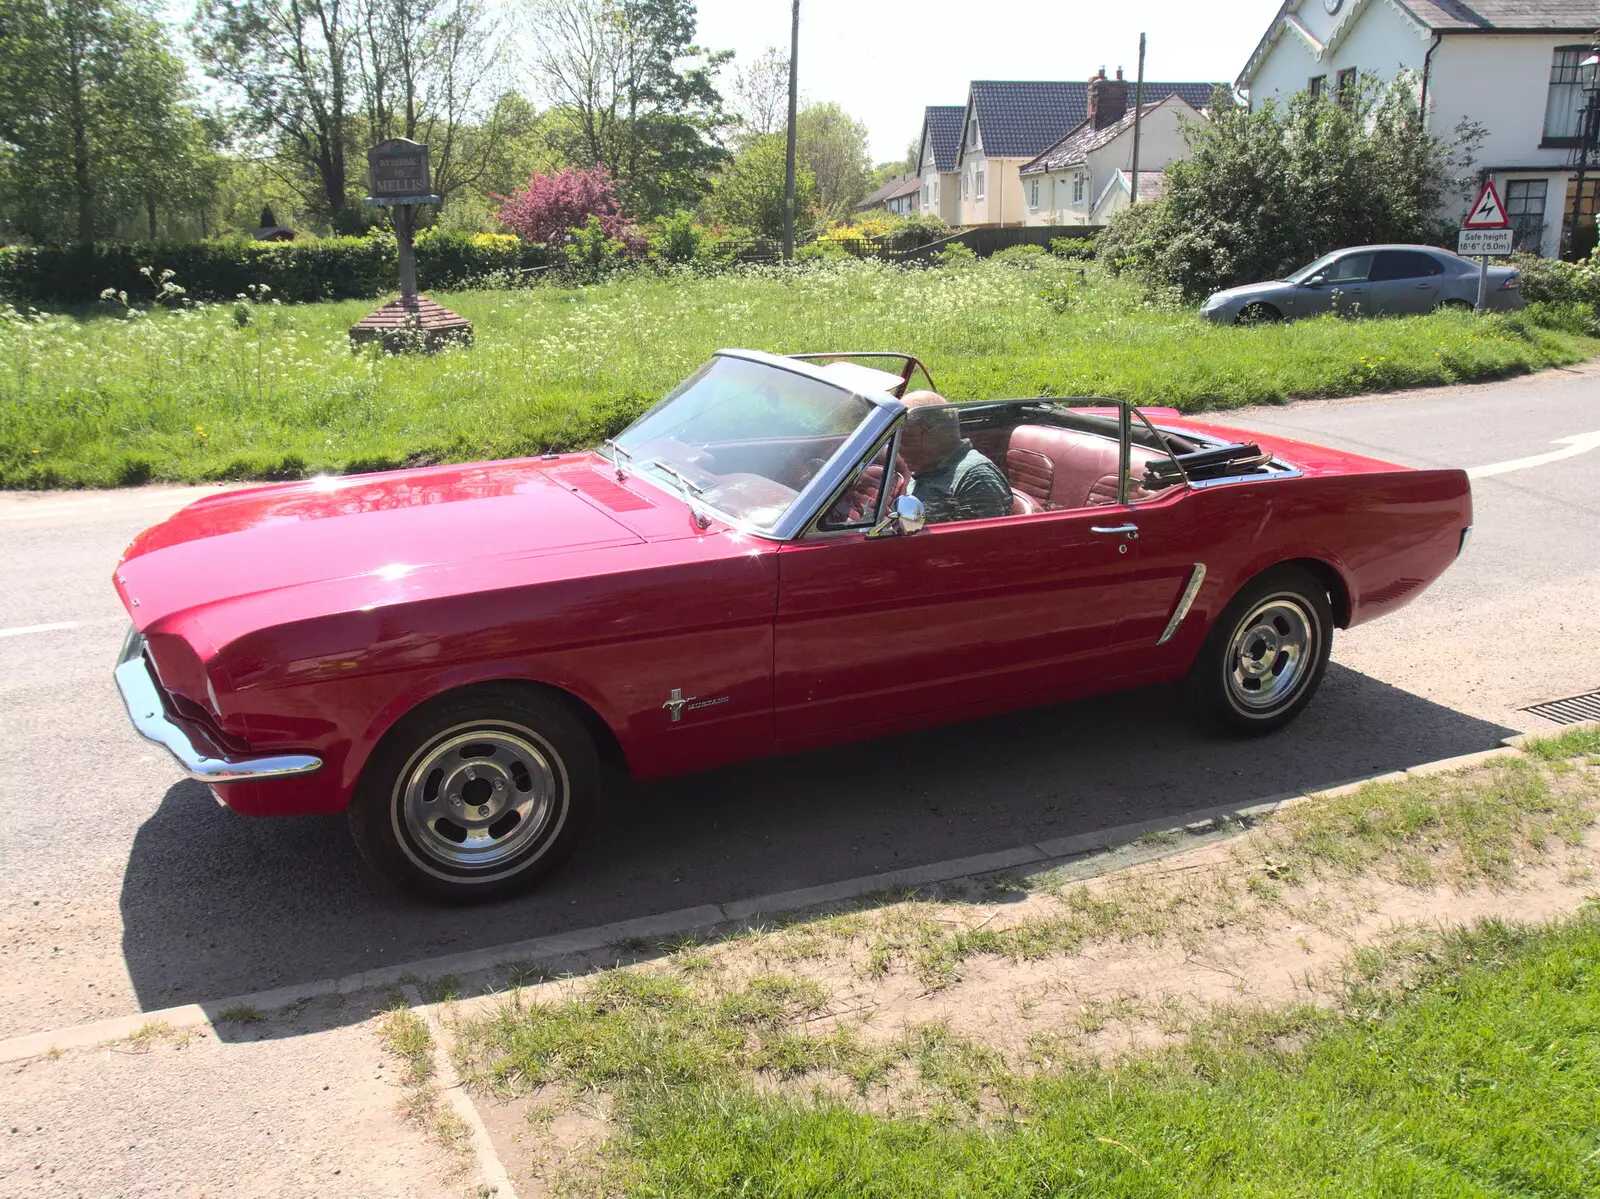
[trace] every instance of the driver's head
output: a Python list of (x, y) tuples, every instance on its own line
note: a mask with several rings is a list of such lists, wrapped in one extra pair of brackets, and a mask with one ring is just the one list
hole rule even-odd
[(935, 392), (924, 390), (908, 393), (901, 401), (908, 408), (899, 451), (913, 475), (931, 469), (946, 458), (962, 441), (958, 411)]

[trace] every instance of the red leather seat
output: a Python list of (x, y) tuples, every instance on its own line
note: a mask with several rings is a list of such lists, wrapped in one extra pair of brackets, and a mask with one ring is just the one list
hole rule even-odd
[[(1116, 503), (1119, 467), (1117, 442), (1088, 433), (1039, 425), (1019, 425), (1011, 433), (1006, 453), (1006, 474), (1014, 491), (1029, 497), (1040, 510), (1070, 509)], [(1146, 465), (1156, 454), (1136, 445), (1131, 449), (1130, 472), (1135, 479), (1141, 476)]]

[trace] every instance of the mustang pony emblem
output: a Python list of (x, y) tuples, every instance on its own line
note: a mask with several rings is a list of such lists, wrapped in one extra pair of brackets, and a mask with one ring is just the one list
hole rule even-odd
[(680, 722), (682, 713), (685, 709), (694, 710), (715, 706), (729, 702), (731, 697), (727, 696), (697, 701), (695, 697), (684, 697), (681, 688), (674, 688), (671, 692), (670, 698), (660, 706), (669, 711), (671, 722), (675, 723)]

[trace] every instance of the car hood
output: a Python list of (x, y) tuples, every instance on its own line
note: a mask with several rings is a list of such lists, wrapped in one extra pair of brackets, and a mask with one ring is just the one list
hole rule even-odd
[(1293, 291), (1297, 285), (1281, 281), (1267, 281), (1221, 290), (1209, 296), (1205, 306), (1211, 307), (1233, 301), (1246, 300), (1254, 300)]
[[(623, 488), (583, 455), (559, 459), (497, 462), (318, 479), (224, 493), (198, 501), (134, 538), (115, 572), (116, 587), (140, 632), (167, 618), (243, 597), (339, 583), (343, 607), (389, 603), (399, 591), (415, 592), (421, 579), (470, 564), (543, 557), (644, 543), (650, 528), (625, 525), (622, 517), (673, 503), (664, 494), (648, 496)], [(686, 517), (672, 527), (689, 529)]]

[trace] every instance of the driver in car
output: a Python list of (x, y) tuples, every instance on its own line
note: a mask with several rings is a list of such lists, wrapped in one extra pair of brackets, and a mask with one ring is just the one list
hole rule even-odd
[(935, 392), (923, 390), (907, 394), (902, 400), (908, 410), (898, 449), (912, 476), (906, 492), (923, 501), (928, 524), (1008, 516), (1012, 508), (1012, 494), (1008, 481), (996, 465), (961, 436), (959, 413)]

